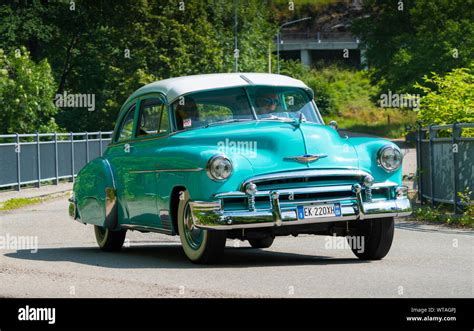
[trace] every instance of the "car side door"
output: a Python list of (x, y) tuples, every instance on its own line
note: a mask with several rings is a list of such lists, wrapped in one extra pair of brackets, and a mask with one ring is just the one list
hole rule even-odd
[(133, 144), (133, 158), (130, 164), (130, 169), (126, 176), (125, 185), (127, 190), (125, 195), (128, 210), (132, 224), (156, 228), (163, 228), (157, 205), (157, 183), (159, 174), (157, 170), (159, 162), (159, 151), (166, 143), (170, 130), (167, 105), (164, 96), (157, 94), (140, 98), (138, 105), (138, 109), (135, 134)]
[(113, 170), (115, 183), (115, 187), (118, 200), (118, 215), (120, 224), (131, 224), (131, 217), (128, 206), (128, 201), (133, 194), (133, 187), (129, 174), (134, 167), (134, 156), (136, 149), (134, 142), (134, 134), (135, 130), (138, 105), (138, 100), (135, 99), (124, 106), (126, 110), (123, 115), (119, 118), (117, 126), (114, 133), (113, 139), (107, 150), (105, 155)]

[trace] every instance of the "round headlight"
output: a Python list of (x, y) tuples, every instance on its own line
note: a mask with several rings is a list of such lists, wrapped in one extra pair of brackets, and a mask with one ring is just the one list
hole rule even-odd
[(383, 146), (379, 151), (377, 160), (379, 164), (382, 168), (388, 172), (392, 172), (399, 169), (401, 165), (403, 157), (399, 149), (393, 146)]
[(227, 179), (232, 173), (232, 164), (230, 160), (226, 157), (221, 155), (216, 155), (209, 160), (207, 166), (207, 173), (209, 177), (213, 180), (221, 181)]

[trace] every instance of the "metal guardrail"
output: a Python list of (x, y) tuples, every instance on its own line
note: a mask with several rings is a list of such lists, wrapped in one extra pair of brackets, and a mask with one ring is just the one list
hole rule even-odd
[(112, 132), (90, 132), (74, 133), (47, 133), (25, 134), (12, 134), (0, 135), (0, 187), (8, 187), (13, 186), (20, 190), (22, 184), (35, 184), (39, 187), (43, 181), (54, 181), (57, 185), (60, 179), (68, 178), (73, 180), (79, 170), (91, 160), (102, 155), (111, 139)]
[(359, 39), (351, 34), (350, 32), (314, 32), (309, 31), (305, 32), (282, 32), (280, 37), (283, 42), (286, 40), (291, 41), (311, 41), (320, 43), (331, 42), (331, 43), (344, 42), (344, 43), (351, 42), (359, 43)]
[[(430, 200), (433, 207), (437, 203), (444, 203), (453, 204), (455, 214), (459, 213), (461, 203), (458, 194), (468, 188), (474, 192), (474, 138), (461, 137), (463, 128), (474, 128), (474, 123), (459, 123), (461, 124), (437, 125), (432, 125), (428, 127), (419, 127), (417, 133), (416, 146), (417, 150), (418, 194), (422, 203)], [(452, 137), (439, 137), (439, 131), (448, 132)], [(474, 195), (472, 192), (470, 199), (474, 201)]]

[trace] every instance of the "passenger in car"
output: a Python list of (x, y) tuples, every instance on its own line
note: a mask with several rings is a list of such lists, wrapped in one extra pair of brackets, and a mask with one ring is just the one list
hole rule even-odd
[(183, 102), (177, 101), (175, 109), (177, 129), (181, 130), (193, 127), (193, 123), (198, 122), (199, 120), (199, 113), (195, 102), (192, 98), (186, 97)]

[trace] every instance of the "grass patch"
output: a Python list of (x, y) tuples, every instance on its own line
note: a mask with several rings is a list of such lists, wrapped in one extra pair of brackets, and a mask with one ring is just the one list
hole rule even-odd
[(0, 211), (12, 210), (24, 207), (25, 206), (41, 203), (45, 199), (41, 198), (13, 198), (1, 203), (0, 204)]
[(336, 120), (340, 128), (355, 132), (365, 133), (382, 137), (393, 138), (402, 138), (406, 132), (407, 127), (413, 127), (416, 121), (416, 113), (409, 111), (404, 112), (395, 109), (383, 110), (375, 108), (365, 108), (367, 109), (347, 110), (342, 110), (339, 115), (330, 115), (325, 117), (325, 121), (328, 122), (332, 120)]
[(350, 131), (369, 134), (389, 138), (403, 138), (408, 127), (415, 127), (417, 113), (410, 109), (400, 108), (381, 108), (376, 102), (378, 98), (378, 87), (372, 84), (369, 77), (369, 72), (335, 66), (316, 68), (309, 70), (296, 61), (284, 61), (281, 73), (300, 79), (313, 89), (315, 96), (315, 101), (326, 123), (332, 120), (337, 121), (340, 128)]
[(430, 222), (465, 227), (474, 228), (474, 214), (472, 214), (471, 208), (468, 207), (464, 213), (459, 215), (452, 215), (452, 206), (441, 205), (435, 208), (428, 206), (420, 206), (414, 208), (413, 217), (416, 221), (425, 222)]

